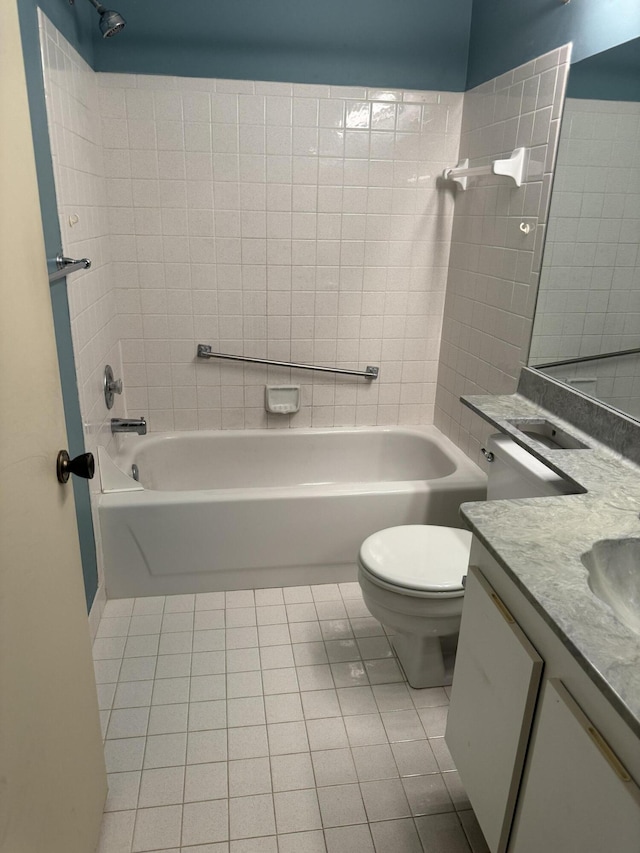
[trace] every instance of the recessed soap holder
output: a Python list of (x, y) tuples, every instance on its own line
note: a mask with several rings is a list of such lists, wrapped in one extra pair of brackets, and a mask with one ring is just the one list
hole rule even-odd
[(298, 412), (300, 408), (300, 385), (281, 386), (265, 386), (265, 408), (267, 412), (274, 414), (290, 414)]
[(573, 450), (590, 449), (587, 445), (565, 430), (544, 418), (522, 418), (508, 420), (509, 423), (529, 438), (535, 440), (549, 450), (569, 449)]

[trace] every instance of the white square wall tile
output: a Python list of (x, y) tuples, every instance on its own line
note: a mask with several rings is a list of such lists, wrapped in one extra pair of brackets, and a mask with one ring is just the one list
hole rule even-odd
[(314, 774), (311, 758), (311, 754), (307, 752), (274, 756), (271, 756), (271, 769), (273, 788), (275, 792), (291, 791), (311, 788), (315, 787)]
[(147, 735), (178, 733), (187, 731), (188, 711), (188, 704), (184, 703), (178, 704), (152, 706), (150, 710)]
[(294, 668), (277, 669), (269, 670), (262, 673), (263, 679), (263, 684), (265, 696), (270, 695), (290, 693), (296, 693), (300, 690), (297, 674), (297, 670)]
[(105, 812), (120, 811), (134, 809), (137, 807), (141, 773), (137, 771), (132, 772), (110, 773), (107, 777), (108, 791), (107, 800), (105, 804)]
[(222, 700), (194, 702), (189, 703), (188, 720), (188, 729), (190, 732), (195, 731), (204, 731), (218, 729), (226, 729), (227, 725), (227, 710), (226, 701)]
[(272, 786), (271, 767), (268, 757), (244, 759), (229, 762), (228, 768), (229, 784), (229, 796), (236, 797), (267, 793), (271, 792)]
[(229, 728), (260, 725), (266, 722), (264, 705), (264, 701), (262, 696), (227, 699), (227, 724)]
[(186, 733), (174, 733), (172, 734), (155, 735), (147, 738), (144, 761), (144, 769), (150, 769), (185, 765), (187, 738)]
[(165, 806), (173, 804), (181, 804), (183, 800), (184, 780), (184, 767), (179, 767), (144, 770), (141, 775), (138, 804), (138, 808)]
[(194, 802), (206, 800), (223, 799), (228, 796), (228, 778), (226, 761), (217, 763), (188, 765), (185, 770), (184, 793), (184, 802)]
[(142, 736), (138, 738), (130, 738), (110, 740), (105, 743), (105, 757), (107, 772), (109, 773), (133, 771), (142, 769), (145, 746), (145, 740)]
[(324, 828), (366, 823), (366, 816), (360, 788), (356, 783), (352, 785), (343, 785), (332, 787), (325, 787), (318, 789), (318, 797), (323, 824)]
[(149, 707), (142, 708), (131, 708), (111, 711), (107, 733), (107, 739), (145, 736), (147, 732), (149, 713)]
[(131, 849), (136, 816), (136, 810), (112, 812), (104, 816), (98, 843), (97, 853), (111, 853), (118, 850)]
[(392, 820), (372, 823), (370, 829), (377, 850), (402, 850), (408, 853), (422, 853), (422, 846), (413, 820), (409, 819)]
[(228, 803), (226, 799), (185, 804), (183, 812), (182, 839), (183, 846), (202, 845), (212, 844), (216, 842), (226, 841), (229, 837), (228, 830)]
[(365, 825), (351, 826), (331, 828), (325, 831), (328, 848), (332, 853), (340, 853), (340, 851), (360, 851), (360, 853), (367, 853), (374, 850), (369, 827)]
[(351, 752), (349, 749), (332, 749), (312, 752), (312, 757), (316, 783), (318, 787), (356, 783), (358, 780)]
[(291, 722), (277, 723), (267, 725), (269, 745), (269, 751), (271, 755), (280, 755), (305, 751), (309, 750), (309, 743), (306, 727), (304, 721), (295, 721)]
[(321, 828), (321, 819), (316, 790), (303, 790), (278, 793), (274, 794), (274, 800), (277, 829), (279, 833), (301, 832)]
[[(171, 221), (174, 244), (156, 259), (160, 280), (172, 270), (172, 262), (188, 261), (188, 254), (178, 255), (175, 240), (186, 234), (186, 218), (180, 214), (189, 204), (216, 213), (270, 211), (287, 215), (294, 211), (315, 213), (318, 202), (328, 214), (338, 218), (349, 209), (366, 214), (370, 122), (379, 127), (372, 154), (400, 163), (407, 152), (394, 149), (394, 128), (410, 132), (432, 151), (442, 135), (458, 138), (462, 98), (435, 92), (375, 92), (375, 100), (368, 99), (366, 89), (246, 81), (167, 79), (143, 75), (132, 78), (136, 87), (127, 89), (127, 78), (100, 74), (94, 79), (108, 113), (103, 140), (116, 151), (123, 170), (118, 207), (124, 212), (116, 220), (121, 222), (135, 203), (147, 204), (158, 196), (163, 226)], [(277, 236), (261, 230), (240, 232), (251, 258), (261, 265), (264, 257), (280, 261), (284, 278), (312, 276), (311, 291), (315, 290), (316, 232), (298, 236), (294, 249), (273, 243), (277, 239), (290, 240), (291, 234)], [(197, 401), (186, 407), (184, 394), (172, 378), (171, 406), (154, 417), (155, 424), (188, 426), (211, 421), (213, 407)], [(375, 424), (379, 416), (375, 407), (354, 402), (354, 411), (335, 410), (311, 399), (300, 416), (308, 423), (334, 425), (337, 420)], [(219, 231), (205, 264), (212, 269), (211, 289), (215, 294), (231, 268), (247, 260), (230, 241), (241, 237)], [(343, 275), (364, 275), (363, 247), (345, 246), (339, 251), (340, 234), (336, 236), (336, 247), (322, 245), (320, 260), (328, 264), (348, 259), (350, 267)], [(193, 263), (183, 271), (191, 283), (204, 263), (200, 241), (210, 235), (201, 231), (191, 234), (190, 250)], [(435, 105), (444, 96), (451, 126), (418, 121), (424, 105)], [(263, 418), (237, 408), (233, 423), (250, 428), (263, 425)], [(197, 595), (196, 611), (206, 608), (221, 609), (218, 593)], [(159, 252), (161, 244), (140, 235), (139, 251)], [(269, 325), (268, 337), (290, 337), (290, 330), (275, 322)], [(253, 159), (258, 173), (244, 172), (243, 183), (239, 156)], [(317, 158), (341, 157), (347, 152), (347, 170), (325, 158), (319, 171)], [(362, 330), (353, 328), (349, 339), (357, 354)], [(141, 184), (158, 174), (162, 177), (160, 189)], [(357, 206), (352, 190), (364, 189), (364, 203)], [(142, 274), (134, 246), (128, 260)], [(184, 320), (190, 325), (197, 314), (194, 302)], [(376, 167), (373, 184), (383, 182), (383, 167)], [(265, 597), (255, 603), (266, 606), (283, 603)], [(189, 602), (168, 613), (189, 612)], [(158, 156), (140, 157), (143, 151), (153, 152), (157, 144)], [(391, 420), (402, 418), (401, 409), (394, 409)], [(115, 199), (116, 188), (111, 181), (108, 191)], [(328, 344), (335, 351), (336, 331)], [(181, 620), (169, 620), (164, 624), (178, 626)], [(310, 598), (286, 603), (312, 603)], [(239, 339), (249, 331), (240, 331), (232, 338)], [(352, 186), (358, 174), (363, 185)], [(318, 186), (324, 179), (333, 182), (328, 186)], [(301, 610), (292, 618), (305, 618)], [(266, 192), (264, 179), (272, 180)]]
[(227, 760), (227, 735), (225, 730), (211, 730), (209, 731), (202, 731), (190, 732), (188, 736), (186, 758), (187, 764), (211, 763), (223, 761)]
[(230, 838), (235, 839), (257, 837), (267, 834), (275, 833), (275, 819), (272, 794), (262, 794), (229, 799)]
[(252, 758), (264, 757), (269, 754), (269, 750), (267, 736), (267, 727), (262, 725), (237, 728), (228, 730), (228, 737), (229, 759), (234, 760)]
[(262, 675), (260, 671), (251, 671), (247, 672), (227, 672), (227, 698), (229, 699), (258, 696), (263, 695)]

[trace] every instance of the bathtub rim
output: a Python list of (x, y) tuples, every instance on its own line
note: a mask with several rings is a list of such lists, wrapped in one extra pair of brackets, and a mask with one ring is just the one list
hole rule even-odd
[[(444, 485), (453, 485), (470, 478), (473, 483), (486, 478), (486, 474), (456, 445), (434, 425), (400, 426), (331, 427), (290, 429), (162, 431), (145, 436), (121, 435), (116, 442), (117, 452), (114, 456), (103, 447), (99, 447), (99, 463), (101, 482), (100, 505), (121, 505), (126, 502), (163, 504), (168, 503), (211, 500), (224, 495), (226, 499), (239, 500), (249, 492), (254, 496), (277, 497), (284, 494), (302, 497), (314, 494), (338, 495), (348, 493), (356, 493), (422, 491), (425, 483), (436, 481)], [(141, 442), (159, 444), (190, 435), (223, 439), (224, 437), (285, 435), (289, 433), (300, 435), (389, 433), (404, 434), (431, 440), (455, 465), (455, 471), (442, 477), (421, 479), (380, 481), (376, 480), (288, 486), (235, 487), (210, 489), (166, 490), (146, 489), (129, 474)], [(128, 500), (121, 500), (124, 494)]]

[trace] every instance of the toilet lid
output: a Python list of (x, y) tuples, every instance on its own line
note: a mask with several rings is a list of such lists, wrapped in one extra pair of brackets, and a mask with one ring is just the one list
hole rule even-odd
[(436, 592), (449, 592), (463, 589), (462, 578), (467, 573), (472, 535), (469, 531), (433, 525), (406, 525), (384, 529), (373, 534), (364, 541), (360, 550), (360, 560), (364, 567), (375, 576), (392, 584), (408, 588)]

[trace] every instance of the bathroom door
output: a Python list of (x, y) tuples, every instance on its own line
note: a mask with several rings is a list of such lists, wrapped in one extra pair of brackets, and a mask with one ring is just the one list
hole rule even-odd
[(0, 5), (0, 255), (0, 595), (0, 853), (93, 853), (97, 843), (106, 785), (72, 489), (57, 482), (55, 468), (57, 452), (67, 445), (56, 353), (21, 46), (16, 0), (1, 0)]

